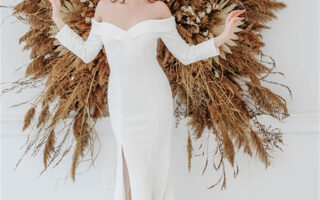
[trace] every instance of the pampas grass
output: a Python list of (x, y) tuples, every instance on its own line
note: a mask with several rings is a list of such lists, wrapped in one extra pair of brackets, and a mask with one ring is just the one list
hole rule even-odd
[[(282, 133), (278, 129), (268, 130), (263, 124), (258, 121), (258, 116), (269, 115), (276, 119), (281, 120), (289, 116), (285, 99), (263, 86), (262, 81), (285, 87), (291, 93), (290, 88), (282, 84), (268, 81), (266, 77), (274, 73), (275, 62), (267, 63), (256, 58), (257, 56), (266, 57), (260, 49), (265, 45), (262, 40), (261, 30), (271, 28), (264, 24), (276, 18), (274, 11), (285, 8), (285, 4), (271, 0), (261, 0), (249, 1), (245, 0), (177, 1), (166, 1), (176, 19), (179, 33), (190, 44), (196, 44), (220, 34), (224, 28), (224, 24), (229, 12), (235, 9), (246, 9), (244, 22), (240, 22), (236, 30), (236, 35), (220, 47), (220, 55), (185, 66), (170, 53), (163, 42), (159, 40), (157, 51), (157, 59), (169, 79), (173, 95), (178, 97), (178, 106), (174, 114), (177, 122), (183, 118), (190, 119), (187, 125), (193, 128), (193, 133), (188, 133), (187, 148), (189, 171), (194, 153), (193, 141), (200, 139), (208, 140), (203, 135), (204, 129), (209, 129), (215, 141), (210, 145), (216, 147), (216, 153), (211, 156), (220, 158), (218, 165), (214, 165), (214, 169), (221, 172), (221, 176), (218, 182), (207, 188), (213, 188), (222, 180), (221, 189), (226, 188), (226, 172), (225, 161), (229, 162), (234, 169), (234, 176), (238, 175), (239, 169), (235, 162), (235, 157), (238, 149), (243, 148), (244, 153), (252, 157), (254, 152), (260, 161), (267, 167), (271, 164), (270, 150), (281, 149), (282, 139)], [(35, 115), (36, 106), (29, 109), (24, 118), (23, 131), (30, 127), (32, 120), (36, 120), (37, 133), (30, 131), (23, 156), (33, 148), (33, 156), (43, 149), (43, 155), (44, 171), (56, 161), (55, 166), (72, 150), (71, 177), (75, 180), (77, 168), (87, 152), (93, 152), (93, 144), (97, 136), (94, 129), (96, 121), (101, 118), (109, 116), (107, 103), (107, 93), (110, 69), (103, 48), (93, 62), (86, 64), (58, 42), (54, 37), (58, 30), (50, 17), (51, 5), (46, 1), (24, 0), (13, 8), (13, 14), (21, 21), (30, 25), (30, 30), (23, 35), (18, 42), (25, 43), (24, 50), (31, 50), (30, 55), (31, 61), (26, 70), (27, 81), (16, 82), (12, 88), (31, 86), (38, 80), (45, 80), (45, 89), (34, 102), (33, 106), (42, 104), (39, 116)], [(64, 0), (62, 4), (62, 15), (65, 22), (76, 32), (86, 40), (91, 26), (87, 19), (93, 16), (98, 0), (88, 1)], [(72, 120), (62, 132), (54, 130), (58, 124), (67, 120), (71, 115)], [(66, 145), (67, 137), (72, 137), (75, 144)], [(207, 169), (208, 161), (207, 155), (203, 172)], [(206, 148), (201, 145), (198, 150), (203, 150), (203, 156)], [(265, 64), (272, 64), (271, 69)], [(17, 165), (21, 162), (22, 156)]]

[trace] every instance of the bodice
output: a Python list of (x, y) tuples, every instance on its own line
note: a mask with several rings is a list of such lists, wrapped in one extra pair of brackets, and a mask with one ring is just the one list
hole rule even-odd
[(127, 30), (124, 30), (113, 24), (109, 22), (99, 22), (94, 18), (91, 19), (93, 31), (94, 31), (97, 37), (99, 37), (105, 48), (106, 53), (108, 61), (112, 66), (116, 64), (118, 66), (131, 64), (146, 69), (150, 66), (150, 67), (157, 62), (156, 57), (156, 49), (161, 33), (170, 31), (169, 28), (175, 27), (175, 19), (173, 15), (171, 17), (163, 19), (154, 19), (144, 20), (134, 25)]
[(152, 64), (157, 63), (156, 56), (156, 50), (158, 39), (162, 40), (168, 49), (182, 64), (187, 65), (200, 60), (206, 59), (220, 54), (219, 49), (215, 47), (214, 36), (200, 43), (191, 45), (186, 42), (180, 35), (176, 26), (175, 16), (170, 16), (172, 17), (161, 19), (154, 19), (144, 20), (134, 25), (127, 30), (125, 30), (109, 22), (99, 22), (94, 18), (91, 19), (91, 29), (88, 38), (84, 40), (66, 24), (55, 36), (59, 41), (62, 44), (80, 58), (86, 63), (91, 62), (97, 55), (103, 46), (104, 46), (107, 55), (106, 55), (111, 68), (119, 68), (129, 65), (135, 66), (135, 69), (133, 69), (126, 67), (127, 70), (147, 69), (148, 66), (153, 66)]

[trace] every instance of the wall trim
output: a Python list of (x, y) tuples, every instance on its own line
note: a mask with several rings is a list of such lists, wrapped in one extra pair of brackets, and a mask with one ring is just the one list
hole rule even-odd
[[(266, 125), (272, 125), (273, 128), (280, 128), (283, 133), (320, 133), (319, 127), (320, 121), (320, 114), (291, 114), (288, 118), (280, 122), (271, 118), (266, 118), (260, 122), (265, 122)], [(23, 133), (22, 128), (24, 116), (11, 116), (9, 117), (4, 117), (0, 118), (0, 136), (24, 136), (31, 130), (27, 129)], [(183, 127), (186, 120), (182, 120), (178, 128)], [(97, 130), (99, 130), (99, 126), (97, 126)]]

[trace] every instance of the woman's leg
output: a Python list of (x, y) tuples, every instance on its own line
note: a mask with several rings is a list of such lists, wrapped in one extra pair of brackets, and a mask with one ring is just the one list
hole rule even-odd
[(123, 149), (122, 147), (122, 152), (123, 164), (123, 168), (124, 180), (125, 194), (125, 198), (128, 200), (132, 200), (131, 193), (130, 181), (128, 171), (126, 162), (123, 150)]

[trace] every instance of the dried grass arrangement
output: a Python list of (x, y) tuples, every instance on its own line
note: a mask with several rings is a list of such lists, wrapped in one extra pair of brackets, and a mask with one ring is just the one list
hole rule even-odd
[[(267, 57), (261, 50), (264, 45), (260, 32), (264, 29), (271, 28), (263, 24), (276, 18), (274, 11), (286, 7), (285, 3), (280, 3), (273, 0), (217, 0), (203, 1), (165, 0), (176, 18), (180, 35), (190, 44), (196, 44), (211, 36), (216, 36), (224, 30), (224, 23), (229, 12), (235, 9), (246, 9), (244, 22), (239, 23), (236, 36), (220, 47), (220, 56), (185, 66), (181, 63), (170, 53), (160, 39), (157, 50), (157, 59), (165, 72), (170, 82), (173, 95), (178, 97), (178, 106), (175, 111), (176, 125), (183, 118), (189, 118), (188, 124), (193, 130), (193, 134), (188, 134), (187, 146), (188, 160), (188, 167), (190, 171), (194, 147), (193, 143), (201, 138), (204, 144), (207, 139), (202, 135), (205, 129), (210, 130), (214, 139), (215, 153), (211, 156), (219, 159), (218, 165), (214, 165), (214, 169), (221, 172), (221, 177), (218, 182), (208, 188), (212, 188), (222, 181), (221, 189), (226, 188), (226, 176), (225, 165), (227, 160), (235, 170), (234, 175), (238, 174), (239, 170), (235, 162), (236, 151), (241, 149), (252, 158), (254, 151), (259, 159), (267, 168), (270, 164), (271, 155), (270, 150), (281, 149), (282, 139), (282, 134), (278, 128), (270, 130), (258, 120), (258, 116), (269, 115), (276, 119), (281, 120), (289, 116), (285, 99), (263, 86), (261, 82), (266, 82), (287, 88), (291, 94), (289, 87), (282, 84), (266, 80), (268, 75), (281, 72), (274, 72), (275, 64), (271, 56), (272, 63), (258, 60), (256, 56)], [(24, 50), (31, 50), (30, 54), (31, 62), (27, 67), (24, 79), (14, 82), (14, 86), (6, 92), (11, 91), (18, 87), (27, 88), (35, 84), (45, 84), (45, 88), (26, 113), (22, 130), (26, 130), (34, 120), (37, 131), (30, 131), (24, 153), (17, 164), (18, 165), (25, 154), (32, 150), (34, 156), (42, 149), (44, 167), (43, 172), (51, 165), (57, 166), (69, 151), (73, 150), (71, 173), (72, 180), (75, 180), (76, 169), (87, 152), (93, 154), (93, 145), (97, 137), (94, 127), (98, 119), (109, 116), (107, 104), (107, 95), (109, 72), (109, 66), (103, 49), (92, 63), (86, 64), (58, 42), (54, 37), (58, 30), (51, 19), (50, 12), (51, 6), (48, 1), (24, 0), (13, 7), (13, 15), (30, 26), (30, 30), (21, 37), (19, 43), (25, 42)], [(93, 15), (98, 0), (62, 0), (62, 9), (64, 21), (86, 40), (91, 26), (90, 19)], [(206, 155), (206, 163), (203, 172), (208, 168), (207, 146), (201, 144), (199, 148), (203, 150), (202, 156)], [(56, 126), (62, 122), (66, 122), (69, 118), (73, 119), (60, 131), (56, 131)], [(73, 138), (71, 145), (66, 143), (68, 136)], [(39, 116), (35, 113), (39, 108)], [(265, 65), (270, 63), (271, 67)]]

